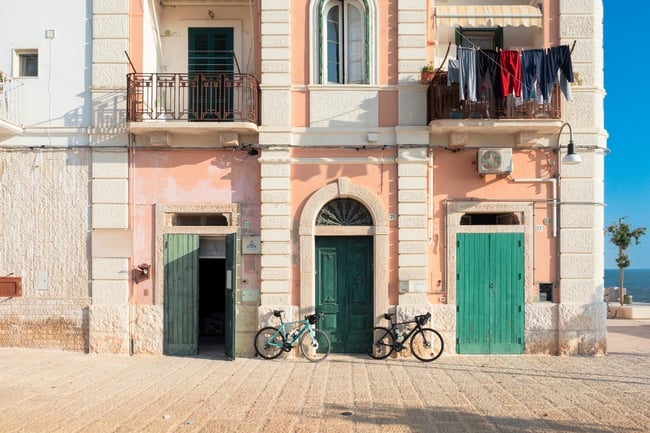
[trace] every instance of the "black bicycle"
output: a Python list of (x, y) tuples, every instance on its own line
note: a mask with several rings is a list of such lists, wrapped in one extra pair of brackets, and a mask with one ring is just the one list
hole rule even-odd
[[(400, 352), (404, 349), (407, 341), (410, 340), (410, 351), (419, 361), (428, 362), (435, 360), (442, 354), (444, 347), (444, 342), (440, 333), (433, 329), (422, 327), (431, 319), (431, 313), (420, 315), (416, 315), (414, 320), (395, 323), (393, 319), (396, 313), (385, 313), (384, 318), (390, 322), (391, 326), (390, 328), (378, 326), (373, 328), (372, 333), (372, 346), (369, 352), (370, 356), (375, 359), (384, 359), (391, 355), (392, 351)], [(416, 326), (411, 327), (412, 323)]]

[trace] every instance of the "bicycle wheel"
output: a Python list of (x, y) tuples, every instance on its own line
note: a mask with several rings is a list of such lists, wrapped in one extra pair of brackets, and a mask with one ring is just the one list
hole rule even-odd
[(319, 362), (325, 359), (329, 354), (331, 349), (330, 340), (327, 334), (323, 331), (319, 329), (313, 329), (315, 334), (314, 336), (308, 331), (304, 332), (299, 341), (300, 349), (305, 358), (312, 362)]
[(422, 328), (414, 333), (410, 343), (411, 351), (416, 358), (424, 362), (429, 362), (435, 360), (442, 354), (444, 347), (444, 342), (441, 335), (436, 331), (430, 328)]
[(385, 359), (393, 352), (395, 339), (391, 330), (383, 327), (374, 327), (369, 338), (368, 338), (370, 346), (368, 352), (369, 356), (375, 359)]
[(278, 357), (283, 351), (284, 342), (285, 340), (282, 334), (278, 332), (278, 329), (273, 327), (266, 327), (259, 330), (255, 336), (254, 345), (256, 353), (264, 359), (273, 359)]

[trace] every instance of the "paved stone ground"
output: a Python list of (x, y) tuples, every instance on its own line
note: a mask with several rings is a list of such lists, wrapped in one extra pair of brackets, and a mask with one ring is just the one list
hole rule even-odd
[(297, 358), (268, 361), (246, 358), (230, 361), (205, 355), (194, 357), (96, 355), (44, 350), (0, 348), (0, 432), (293, 432), (444, 432), (564, 432), (617, 433), (650, 432), (650, 320), (609, 320), (608, 356), (591, 357), (523, 356), (472, 356), (444, 355), (433, 363), (421, 363), (412, 359), (393, 359), (378, 361), (362, 356), (332, 355), (322, 363), (314, 364)]

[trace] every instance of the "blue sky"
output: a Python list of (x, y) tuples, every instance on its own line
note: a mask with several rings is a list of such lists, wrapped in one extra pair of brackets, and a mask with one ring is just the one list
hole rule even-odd
[[(640, 244), (630, 246), (628, 251), (631, 261), (631, 268), (650, 268), (650, 134), (645, 132), (650, 122), (650, 98), (638, 92), (642, 86), (634, 84), (637, 80), (642, 83), (647, 80), (645, 66), (648, 56), (642, 53), (635, 58), (641, 47), (640, 43), (646, 39), (647, 18), (650, 14), (650, 1), (633, 2), (633, 6), (621, 1), (604, 0), (604, 8), (605, 108), (605, 126), (609, 135), (608, 144), (610, 152), (605, 158), (605, 226), (621, 217), (627, 217), (625, 221), (633, 227), (645, 227), (649, 230), (640, 240)], [(605, 268), (616, 268), (615, 257), (618, 249), (605, 237)]]

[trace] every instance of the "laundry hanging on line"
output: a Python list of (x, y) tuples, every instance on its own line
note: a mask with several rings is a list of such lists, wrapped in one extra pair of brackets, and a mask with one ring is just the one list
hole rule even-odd
[(546, 49), (517, 50), (501, 50), (477, 49), (457, 46), (457, 59), (449, 59), (448, 66), (447, 84), (458, 83), (460, 99), (475, 102), (485, 95), (486, 82), (492, 89), (493, 94), (497, 97), (512, 95), (528, 100), (536, 99), (550, 104), (554, 86), (558, 82), (567, 101), (572, 99), (570, 83), (574, 80), (570, 49), (567, 44)]

